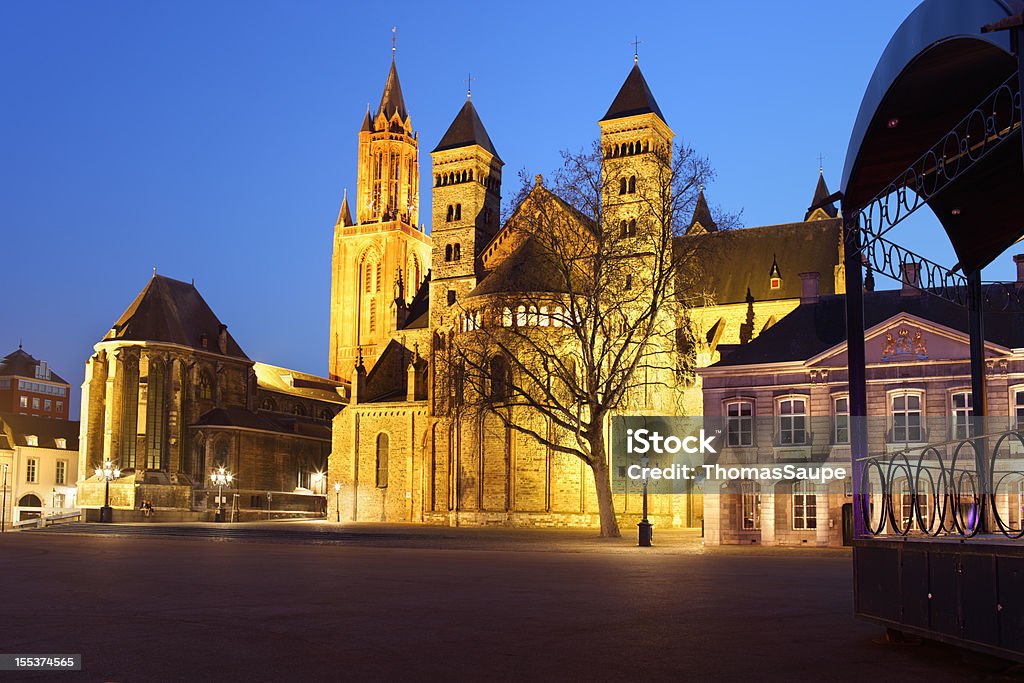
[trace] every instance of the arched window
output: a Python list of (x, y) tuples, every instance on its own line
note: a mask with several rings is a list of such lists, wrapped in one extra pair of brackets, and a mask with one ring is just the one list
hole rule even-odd
[(620, 225), (621, 229), (621, 237), (622, 235), (624, 237), (628, 235), (628, 224), (626, 220), (622, 220)]
[(469, 170), (468, 174), (468, 178), (471, 182), (473, 179), (473, 171), (471, 170)]
[(304, 417), (308, 414), (304, 405), (300, 403), (296, 403), (293, 408), (293, 414), (297, 416)]
[(166, 392), (167, 388), (167, 370), (163, 363), (151, 360), (147, 382), (146, 439), (147, 444), (146, 457), (146, 468), (154, 470), (162, 469), (165, 443), (167, 418)]
[(538, 309), (536, 305), (531, 305), (528, 310), (528, 324), (531, 326), (539, 326), (538, 313)]
[(388, 482), (389, 436), (385, 433), (381, 433), (377, 435), (376, 446), (376, 484), (378, 488), (387, 488)]
[(204, 370), (200, 374), (198, 385), (198, 395), (199, 399), (212, 400), (212, 383), (208, 372)]
[(643, 150), (645, 152), (649, 152), (649, 141), (645, 141), (644, 143)]
[(540, 326), (545, 327), (549, 326), (550, 322), (550, 319), (548, 307), (545, 305), (540, 307), (540, 318), (539, 322)]
[(445, 261), (449, 263), (452, 259), (453, 253), (453, 249), (451, 244), (447, 244), (445, 247)]
[(455, 243), (453, 247), (453, 254), (452, 256), (453, 260), (457, 261), (461, 260), (461, 247), (460, 243)]
[(277, 407), (276, 403), (273, 399), (269, 397), (265, 397), (261, 403), (261, 409), (269, 412), (273, 412), (277, 411)]
[(628, 186), (626, 178), (620, 178), (620, 189), (619, 194), (621, 195), (627, 193)]
[(507, 362), (503, 356), (496, 356), (492, 358), (490, 365), (490, 399), (496, 401), (503, 401), (508, 399), (511, 391), (511, 373)]
[(628, 226), (628, 232), (627, 230), (629, 236), (636, 236), (636, 219), (630, 219)]
[(516, 327), (524, 327), (528, 324), (527, 321), (527, 309), (525, 305), (521, 305), (517, 307), (516, 314)]
[(448, 205), (447, 210), (446, 218), (446, 222), (452, 222), (454, 214), (454, 209), (452, 205)]
[(564, 309), (559, 306), (555, 306), (552, 311), (552, 318), (551, 323), (552, 327), (559, 327), (563, 326)]
[(326, 408), (322, 408), (320, 411), (320, 419), (325, 422), (331, 422), (333, 419), (333, 414), (330, 410)]
[(227, 467), (229, 460), (229, 446), (227, 437), (223, 437), (217, 443), (215, 449), (215, 460), (214, 467)]
[(629, 180), (628, 187), (628, 193), (636, 193), (636, 176), (631, 176)]
[(468, 179), (468, 172), (464, 170), (462, 173), (462, 182), (466, 182)]
[(461, 220), (461, 205), (460, 203), (455, 205), (455, 214), (454, 219), (457, 220)]
[(628, 154), (630, 155), (634, 154), (634, 145), (631, 141), (628, 146)]
[(200, 438), (193, 443), (193, 453), (191, 473), (193, 477), (196, 481), (203, 481), (205, 477), (206, 465), (205, 467), (206, 455), (206, 444), (204, 439)]
[(508, 307), (504, 307), (502, 310), (502, 327), (511, 327), (513, 320), (513, 314), (512, 309)]

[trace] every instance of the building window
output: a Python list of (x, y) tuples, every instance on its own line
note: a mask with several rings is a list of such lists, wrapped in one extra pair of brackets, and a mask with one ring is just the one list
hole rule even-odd
[(277, 408), (275, 401), (269, 397), (265, 397), (262, 401), (260, 406), (262, 410), (270, 412), (276, 412)]
[(297, 488), (307, 490), (311, 490), (311, 473), (301, 468), (298, 470), (297, 483)]
[(52, 400), (50, 399), (45, 399), (44, 402), (44, 410), (50, 412), (48, 411), (52, 411)]
[(24, 396), (20, 396), (20, 408), (27, 409), (28, 407), (28, 397)]
[(792, 497), (793, 517), (793, 530), (809, 530), (816, 529), (817, 522), (816, 517), (816, 496), (809, 481), (801, 481), (794, 484)]
[(806, 400), (802, 398), (787, 398), (779, 401), (779, 420), (778, 424), (779, 444), (784, 445), (802, 445), (807, 443), (806, 421), (807, 417), (806, 408)]
[(490, 365), (490, 398), (494, 401), (505, 401), (509, 399), (511, 388), (511, 371), (505, 358), (499, 355), (492, 358)]
[(32, 410), (36, 410), (40, 409), (40, 399), (37, 397), (32, 397)]
[(380, 433), (377, 438), (376, 447), (376, 484), (378, 488), (387, 488), (388, 482), (389, 436), (384, 433)]
[(38, 447), (39, 443), (39, 439), (37, 435), (26, 435), (26, 445), (32, 447)]
[(973, 420), (973, 404), (971, 392), (965, 391), (960, 391), (951, 394), (951, 402), (953, 423), (952, 436), (955, 439), (968, 439), (974, 437)]
[(1018, 389), (1014, 391), (1014, 414), (1016, 421), (1014, 426), (1018, 429), (1024, 428), (1024, 389)]
[(146, 468), (153, 470), (162, 470), (165, 440), (165, 431), (167, 418), (166, 399), (166, 369), (162, 363), (151, 363), (149, 368), (146, 421), (147, 446), (146, 459)]
[(727, 445), (738, 447), (753, 446), (753, 402), (744, 400), (729, 402), (726, 407), (727, 421)]
[(65, 485), (66, 481), (67, 461), (63, 460), (58, 460), (56, 463), (55, 483), (59, 485)]
[(845, 396), (834, 398), (833, 403), (833, 444), (848, 444), (850, 439), (849, 428), (849, 398)]
[(26, 462), (26, 483), (38, 483), (38, 468), (39, 462), (37, 458), (28, 458)]
[(451, 289), (447, 291), (447, 302), (449, 306), (456, 304), (456, 291)]
[(891, 433), (891, 441), (897, 443), (921, 443), (923, 439), (923, 433), (921, 421), (922, 411), (922, 394), (918, 392), (900, 392), (892, 394), (890, 399), (892, 428)]
[(56, 412), (61, 413), (63, 412), (63, 402), (58, 400), (57, 402), (56, 400)]
[(58, 449), (67, 449), (67, 443), (65, 438), (55, 438), (55, 447)]
[(770, 280), (770, 289), (775, 290), (780, 289), (782, 282), (781, 278), (776, 277), (772, 277)]
[(300, 403), (296, 403), (293, 408), (293, 414), (297, 416), (304, 417), (307, 415), (306, 409), (305, 409), (304, 405)]
[(741, 526), (742, 530), (756, 530), (760, 529), (760, 522), (761, 506), (759, 489), (758, 485), (753, 482), (740, 482), (741, 502)]
[(924, 522), (930, 527), (933, 520), (932, 512), (928, 504), (928, 484), (923, 480), (919, 482), (916, 498), (913, 493), (909, 479), (902, 479), (899, 486), (899, 498), (901, 522), (899, 531), (906, 529), (920, 529), (915, 510), (915, 505), (920, 512)]
[(209, 375), (206, 371), (202, 371), (199, 378), (198, 391), (199, 398), (202, 399), (208, 400), (212, 399), (212, 383)]

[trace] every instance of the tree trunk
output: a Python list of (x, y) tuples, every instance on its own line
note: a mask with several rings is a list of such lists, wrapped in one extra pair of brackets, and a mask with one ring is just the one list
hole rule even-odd
[(597, 497), (601, 527), (601, 537), (612, 538), (620, 538), (621, 534), (615, 513), (605, 447), (603, 430), (601, 430), (590, 439), (591, 447), (592, 469)]

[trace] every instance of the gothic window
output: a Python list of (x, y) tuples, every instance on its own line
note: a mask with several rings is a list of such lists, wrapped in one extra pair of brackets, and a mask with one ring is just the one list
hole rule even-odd
[(212, 398), (212, 384), (210, 378), (209, 373), (204, 370), (200, 374), (198, 388), (198, 395), (200, 399), (211, 400)]
[(455, 206), (455, 210), (454, 219), (457, 220), (461, 220), (461, 204), (456, 204)]
[(151, 361), (149, 366), (146, 420), (146, 434), (147, 438), (146, 469), (161, 469), (163, 464), (164, 447), (167, 412), (165, 396), (167, 384), (166, 379), (166, 369), (162, 363)]
[(138, 363), (133, 359), (121, 363), (119, 370), (121, 374), (121, 422), (120, 461), (122, 469), (134, 469), (136, 465), (138, 413)]
[(386, 488), (388, 484), (389, 436), (385, 433), (381, 433), (377, 435), (376, 446), (376, 484), (378, 488)]
[(372, 269), (370, 264), (364, 264), (364, 289), (366, 293), (372, 291)]
[(205, 462), (206, 446), (204, 438), (200, 437), (193, 443), (193, 452), (191, 472), (194, 479), (201, 482), (205, 477)]
[(218, 441), (215, 447), (215, 458), (214, 467), (227, 467), (229, 460), (229, 446), (227, 438), (225, 437)]

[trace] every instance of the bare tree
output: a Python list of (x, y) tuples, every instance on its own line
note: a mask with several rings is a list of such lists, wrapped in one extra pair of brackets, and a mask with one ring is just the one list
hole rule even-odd
[[(700, 187), (714, 175), (707, 159), (685, 146), (648, 151), (628, 166), (603, 163), (604, 150), (597, 144), (591, 152), (563, 153), (563, 163), (548, 182), (525, 180), (506, 224), (507, 258), (486, 275), (484, 293), (463, 300), (448, 358), (453, 412), (496, 414), (509, 429), (527, 435), (546, 448), (580, 458), (593, 472), (603, 537), (621, 536), (613, 507), (607, 434), (608, 419), (616, 413), (657, 409), (657, 401), (680, 392), (656, 390), (678, 388), (691, 374), (695, 336), (685, 310), (694, 297), (680, 297), (680, 291), (698, 292), (701, 277), (698, 241), (679, 236), (689, 226)], [(718, 217), (720, 225), (735, 223), (736, 217)]]

